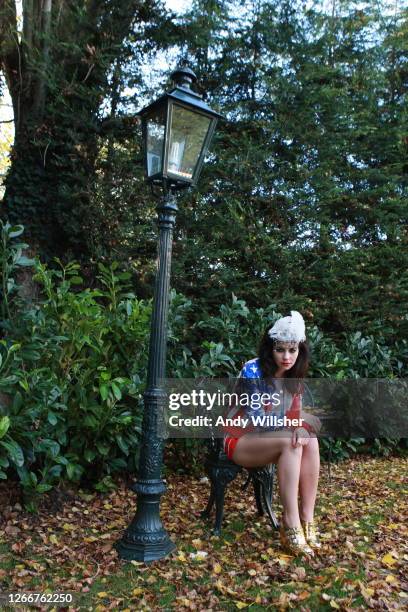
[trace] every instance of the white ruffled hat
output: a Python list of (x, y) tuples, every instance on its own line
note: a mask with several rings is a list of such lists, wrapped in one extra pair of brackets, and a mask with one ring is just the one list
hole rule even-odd
[(291, 311), (291, 315), (278, 319), (268, 333), (269, 337), (274, 340), (285, 342), (301, 342), (306, 340), (305, 329), (305, 323), (301, 314), (297, 311)]

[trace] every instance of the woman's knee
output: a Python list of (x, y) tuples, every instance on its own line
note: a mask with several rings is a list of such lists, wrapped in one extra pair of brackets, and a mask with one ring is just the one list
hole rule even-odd
[(308, 444), (304, 447), (307, 452), (312, 453), (319, 453), (319, 445), (317, 437), (311, 437), (309, 440)]
[(296, 446), (293, 445), (291, 437), (287, 437), (282, 439), (282, 445), (281, 449), (280, 454), (285, 454), (285, 456), (290, 456), (294, 458), (301, 457), (303, 452), (304, 447), (300, 445)]

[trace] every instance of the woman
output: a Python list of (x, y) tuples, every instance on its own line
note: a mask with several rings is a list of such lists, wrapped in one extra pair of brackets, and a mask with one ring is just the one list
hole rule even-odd
[[(314, 523), (314, 509), (317, 491), (320, 463), (318, 441), (314, 434), (321, 428), (319, 418), (301, 412), (301, 384), (299, 380), (305, 378), (308, 368), (308, 351), (305, 334), (305, 325), (302, 315), (296, 311), (291, 311), (291, 315), (280, 319), (263, 335), (259, 350), (259, 357), (244, 364), (240, 378), (246, 393), (252, 400), (249, 406), (237, 406), (228, 416), (248, 418), (253, 424), (246, 428), (226, 427), (227, 434), (224, 438), (224, 451), (237, 464), (248, 468), (264, 466), (273, 463), (277, 464), (279, 488), (283, 511), (283, 518), (280, 528), (281, 543), (285, 550), (296, 555), (301, 554), (313, 556), (313, 549), (321, 547)], [(302, 427), (283, 428), (271, 427), (267, 430), (254, 424), (260, 422), (249, 417), (269, 415), (290, 419), (303, 418)], [(268, 393), (274, 401), (261, 406), (259, 399), (262, 393)], [(300, 493), (300, 508), (297, 502)]]

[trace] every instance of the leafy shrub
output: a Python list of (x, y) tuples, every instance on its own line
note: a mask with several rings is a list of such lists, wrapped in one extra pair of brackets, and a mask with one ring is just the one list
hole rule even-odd
[[(257, 351), (257, 343), (265, 329), (273, 324), (281, 315), (273, 304), (266, 308), (249, 309), (244, 300), (238, 299), (233, 293), (230, 305), (220, 305), (218, 316), (209, 316), (195, 324), (190, 331), (189, 345), (184, 344), (185, 338), (181, 327), (174, 335), (169, 354), (169, 371), (173, 376), (192, 378), (201, 376), (214, 377), (236, 377), (245, 361), (255, 356)], [(395, 378), (405, 374), (408, 352), (408, 343), (402, 339), (392, 347), (387, 346), (383, 336), (379, 332), (376, 338), (372, 336), (364, 337), (360, 331), (349, 336), (345, 335), (342, 345), (338, 346), (331, 338), (325, 337), (317, 327), (308, 328), (308, 340), (311, 350), (311, 366), (309, 372), (309, 377), (325, 377), (337, 380), (363, 378)], [(337, 460), (345, 459), (358, 452), (366, 452), (377, 455), (387, 455), (397, 450), (403, 451), (406, 446), (404, 440), (354, 438), (347, 440), (327, 438), (321, 440), (321, 451), (323, 458)], [(203, 442), (199, 440), (178, 440), (173, 443), (180, 467), (188, 465), (188, 469), (201, 468)], [(195, 333), (197, 338), (202, 338), (198, 345), (192, 350), (191, 336)], [(186, 314), (191, 308), (191, 302), (184, 302), (183, 307)]]
[[(99, 264), (98, 289), (85, 288), (77, 262), (64, 265), (57, 259), (53, 269), (22, 254), (27, 245), (17, 241), (24, 228), (7, 224), (2, 227), (0, 247), (3, 337), (0, 341), (0, 479), (18, 476), (28, 498), (48, 490), (62, 480), (92, 484), (101, 491), (112, 488), (111, 474), (123, 470), (134, 472), (137, 466), (142, 413), (142, 392), (146, 374), (151, 303), (139, 300), (129, 289), (129, 274), (119, 271), (117, 262), (109, 266)], [(173, 377), (236, 377), (245, 361), (255, 355), (258, 341), (264, 329), (281, 316), (274, 304), (266, 308), (251, 309), (233, 294), (230, 304), (220, 305), (218, 316), (206, 316), (192, 324), (193, 306), (190, 300), (171, 291), (168, 342), (168, 374)], [(312, 353), (311, 376), (328, 377), (339, 380), (362, 377), (398, 377), (406, 374), (408, 343), (401, 339), (392, 347), (387, 346), (381, 335), (365, 337), (359, 332), (345, 337), (341, 347), (322, 334), (316, 326), (307, 330)], [(322, 456), (340, 460), (358, 452), (386, 455), (404, 446), (396, 440), (384, 439), (371, 441), (357, 438), (345, 441), (331, 439), (321, 440)], [(202, 440), (176, 440), (169, 448), (175, 469), (202, 471)], [(17, 279), (18, 271), (29, 266), (34, 268), (33, 280), (40, 290), (40, 298), (26, 300)]]
[(99, 266), (100, 289), (82, 289), (83, 281), (79, 274), (79, 265), (74, 262), (64, 266), (57, 260), (58, 269), (51, 269), (36, 261), (34, 279), (42, 289), (41, 300), (31, 304), (24, 303), (16, 291), (17, 284), (10, 282), (12, 268), (22, 264), (17, 257), (4, 254), (17, 251), (6, 242), (12, 240), (20, 228), (5, 227), (3, 233), (3, 258), (15, 263), (2, 268), (4, 293), (7, 304), (13, 300), (13, 313), (2, 322), (5, 336), (1, 341), (0, 352), (2, 363), (0, 373), (1, 406), (0, 411), (0, 478), (6, 478), (6, 467), (15, 471), (26, 491), (40, 493), (48, 490), (62, 478), (77, 482), (81, 481), (97, 482), (107, 475), (123, 469), (134, 470), (138, 460), (137, 454), (141, 420), (141, 393), (146, 367), (147, 345), (151, 305), (137, 299), (128, 289), (128, 273), (119, 273), (117, 264)]

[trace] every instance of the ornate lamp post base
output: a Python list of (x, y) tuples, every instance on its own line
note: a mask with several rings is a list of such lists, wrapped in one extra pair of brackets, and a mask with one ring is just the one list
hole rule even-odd
[(158, 207), (159, 236), (158, 263), (151, 327), (148, 370), (148, 388), (144, 394), (144, 407), (138, 479), (130, 488), (137, 494), (137, 507), (135, 516), (121, 539), (115, 547), (121, 558), (146, 562), (157, 560), (172, 552), (176, 547), (164, 529), (160, 519), (160, 497), (167, 490), (161, 476), (163, 441), (158, 435), (158, 426), (161, 422), (166, 395), (160, 385), (165, 375), (167, 316), (168, 310), (171, 257), (172, 235), (177, 207), (174, 194), (170, 191), (165, 194), (163, 202)]
[(121, 559), (128, 560), (133, 560), (148, 563), (162, 558), (174, 551), (176, 546), (168, 537), (166, 533), (167, 542), (164, 541), (160, 544), (155, 544), (157, 545), (150, 544), (148, 550), (146, 544), (133, 544), (127, 543), (124, 539), (117, 543), (115, 547)]
[(161, 479), (155, 480), (139, 480), (129, 488), (138, 494), (138, 502), (137, 511), (133, 520), (125, 532), (121, 540), (114, 545), (121, 559), (141, 561), (148, 563), (163, 558), (175, 550), (176, 546), (162, 526), (159, 513), (160, 497), (166, 491), (166, 487)]

